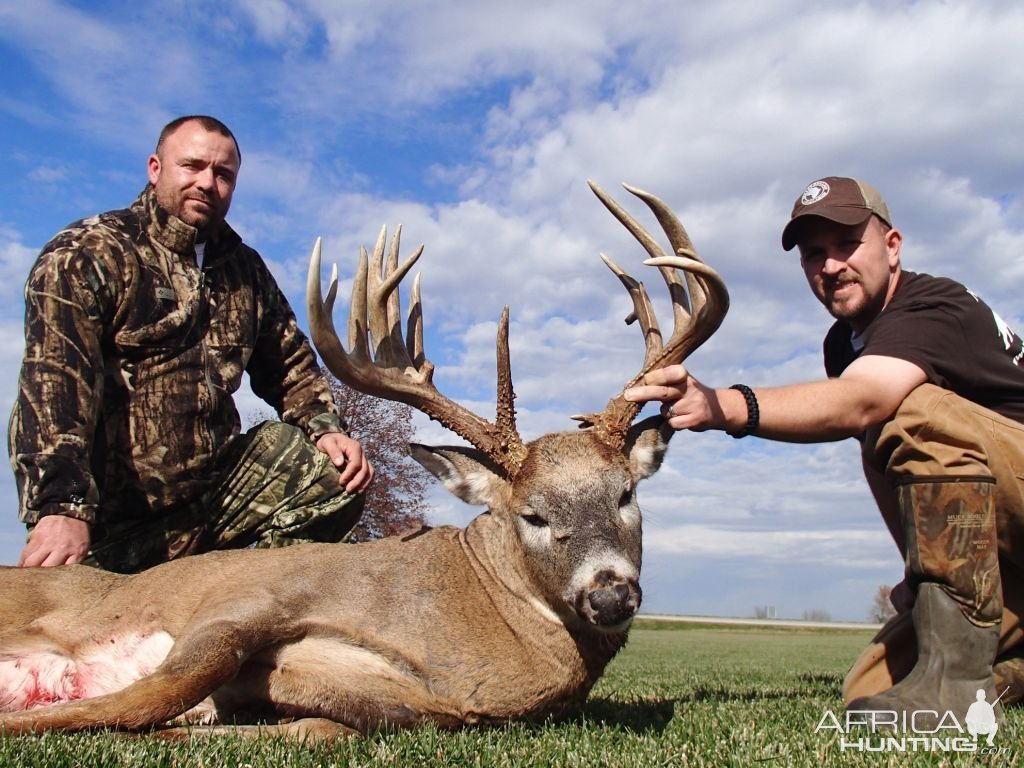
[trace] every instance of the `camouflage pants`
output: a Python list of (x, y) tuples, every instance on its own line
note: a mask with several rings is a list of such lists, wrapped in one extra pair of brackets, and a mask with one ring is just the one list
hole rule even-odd
[(362, 514), (364, 495), (347, 493), (339, 484), (339, 474), (327, 455), (318, 450), (301, 430), (281, 422), (267, 421), (240, 437), (223, 463), (225, 468), (212, 489), (194, 502), (178, 507), (159, 517), (121, 521), (99, 528), (87, 563), (118, 572), (134, 572), (175, 558), (220, 549), (265, 548), (312, 542), (338, 542), (354, 527)]
[[(995, 511), (997, 566), (992, 569), (1000, 582), (1003, 602), (997, 660), (1018, 656), (1024, 647), (1024, 434), (1024, 424), (1006, 418), (933, 385), (926, 384), (914, 390), (890, 420), (868, 432), (862, 448), (865, 472), (883, 518), (904, 556), (911, 547), (928, 560), (927, 569), (954, 575), (959, 563), (941, 563), (941, 548), (933, 545), (951, 534), (974, 536), (973, 527), (957, 532), (951, 530), (947, 509), (927, 503), (938, 493), (948, 497), (957, 495), (949, 485), (942, 491), (943, 482), (953, 478), (974, 479)], [(885, 691), (911, 671), (917, 659), (917, 643), (909, 607), (887, 622), (847, 675), (843, 692), (845, 701)], [(922, 522), (936, 532), (931, 542), (908, 541), (907, 525), (900, 511), (906, 506), (908, 490), (913, 483), (925, 484), (919, 495), (922, 507), (933, 507), (942, 517)], [(959, 503), (965, 514), (956, 517), (968, 520), (979, 512)]]

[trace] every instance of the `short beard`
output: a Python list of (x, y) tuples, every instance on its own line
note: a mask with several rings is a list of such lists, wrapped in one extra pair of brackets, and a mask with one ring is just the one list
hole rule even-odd
[[(208, 215), (195, 214), (188, 212), (185, 206), (190, 198), (184, 197), (179, 198), (176, 196), (170, 200), (158, 193), (156, 202), (166, 211), (197, 230), (197, 242), (204, 241), (218, 230), (223, 223), (223, 219), (211, 204), (211, 211)], [(200, 217), (197, 222), (196, 215)]]

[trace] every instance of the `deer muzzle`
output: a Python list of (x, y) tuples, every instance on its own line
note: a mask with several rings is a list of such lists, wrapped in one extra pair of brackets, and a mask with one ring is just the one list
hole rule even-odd
[(640, 606), (642, 594), (638, 581), (634, 578), (623, 577), (610, 570), (604, 570), (597, 573), (588, 585), (579, 595), (577, 601), (577, 612), (589, 623), (600, 627), (611, 628), (629, 621), (634, 617)]

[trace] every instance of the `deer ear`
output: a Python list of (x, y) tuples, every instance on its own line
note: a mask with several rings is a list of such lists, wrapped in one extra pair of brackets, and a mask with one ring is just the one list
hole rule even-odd
[(628, 432), (624, 449), (635, 481), (646, 479), (659, 470), (667, 450), (669, 441), (675, 432), (661, 415), (649, 417), (631, 426)]
[(425, 468), (438, 478), (450, 492), (470, 505), (497, 506), (510, 485), (481, 451), (462, 447), (434, 447), (412, 443), (410, 447), (410, 455)]

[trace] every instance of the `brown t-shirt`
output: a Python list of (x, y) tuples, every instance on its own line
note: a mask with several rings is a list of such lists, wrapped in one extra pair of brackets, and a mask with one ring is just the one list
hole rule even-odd
[(912, 362), (925, 372), (929, 382), (1019, 422), (1024, 422), (1024, 347), (1022, 341), (988, 305), (958, 282), (945, 278), (903, 271), (893, 299), (854, 344), (852, 330), (844, 321), (836, 321), (824, 340), (825, 367), (828, 377), (837, 377), (861, 354), (888, 356)]

